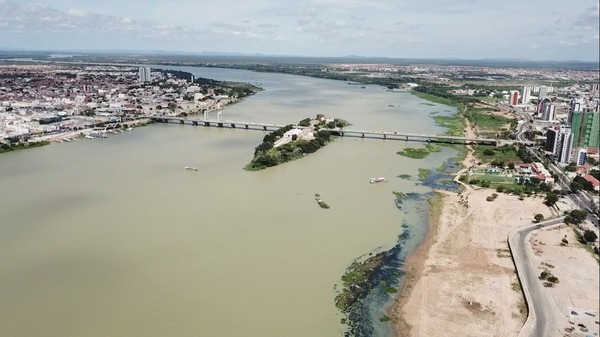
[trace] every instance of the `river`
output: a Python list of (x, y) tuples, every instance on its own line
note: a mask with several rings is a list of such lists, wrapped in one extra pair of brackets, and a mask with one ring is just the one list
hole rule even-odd
[[(103, 139), (86, 139), (0, 155), (0, 328), (2, 335), (15, 337), (118, 336), (197, 336), (326, 337), (343, 335), (346, 327), (334, 302), (345, 269), (358, 257), (395, 246), (404, 229), (411, 233), (404, 252), (409, 252), (423, 237), (427, 227), (426, 199), (408, 203), (401, 210), (394, 204), (394, 191), (424, 195), (432, 190), (417, 180), (419, 167), (434, 170), (457, 152), (445, 147), (421, 161), (396, 155), (397, 150), (423, 144), (374, 139), (340, 138), (307, 157), (256, 173), (242, 170), (265, 135), (262, 131), (155, 124)], [(428, 103), (405, 92), (390, 92), (381, 87), (349, 85), (343, 82), (288, 75), (226, 69), (171, 67), (200, 77), (248, 82), (264, 87), (263, 91), (223, 110), (224, 119), (279, 123), (293, 123), (320, 113), (349, 121), (357, 129), (409, 131), (413, 133), (442, 133), (446, 130), (434, 124), (431, 113), (450, 114), (454, 108)], [(389, 336), (391, 323), (379, 322), (392, 296), (370, 304), (375, 336)], [(313, 198), (316, 192), (331, 208), (322, 210)], [(388, 183), (369, 184), (369, 177), (388, 177)], [(199, 168), (198, 172), (184, 171), (185, 165)], [(412, 175), (411, 179), (396, 178), (402, 174)]]

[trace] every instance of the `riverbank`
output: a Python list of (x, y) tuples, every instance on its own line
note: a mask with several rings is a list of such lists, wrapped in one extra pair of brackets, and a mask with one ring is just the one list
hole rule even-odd
[(0, 154), (15, 151), (33, 148), (44, 146), (48, 145), (50, 143), (47, 141), (36, 141), (34, 142), (26, 143), (22, 145), (15, 145), (1, 144), (0, 147)]
[[(538, 212), (546, 217), (552, 216), (550, 210), (544, 205), (542, 197), (521, 199), (514, 195), (501, 194), (491, 201), (487, 198), (495, 191), (466, 186), (462, 193), (437, 191), (438, 196), (430, 201), (431, 207), (428, 236), (418, 251), (406, 260), (405, 265), (407, 276), (393, 312), (397, 336), (481, 336), (482, 331), (493, 336), (516, 336), (524, 323), (527, 312), (506, 241), (509, 232), (523, 223), (531, 221)], [(470, 152), (463, 162), (463, 167), (469, 167), (476, 160)], [(433, 319), (437, 324), (429, 324)]]

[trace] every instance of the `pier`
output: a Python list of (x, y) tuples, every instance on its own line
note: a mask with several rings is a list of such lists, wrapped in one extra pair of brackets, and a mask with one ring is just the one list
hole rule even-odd
[[(364, 138), (390, 140), (413, 141), (470, 145), (488, 145), (497, 146), (518, 144), (529, 145), (535, 144), (530, 141), (524, 141), (505, 139), (466, 137), (443, 135), (421, 134), (410, 133), (399, 131), (359, 130), (353, 129), (341, 129), (337, 128), (331, 129), (323, 128), (319, 130), (327, 131), (339, 136), (346, 137)], [(187, 118), (183, 117), (153, 116), (149, 116), (152, 121), (160, 123), (170, 123), (184, 125), (250, 130), (274, 131), (285, 126), (285, 125), (258, 122), (236, 121), (216, 119), (217, 120)], [(295, 127), (301, 129), (305, 127), (295, 125)]]

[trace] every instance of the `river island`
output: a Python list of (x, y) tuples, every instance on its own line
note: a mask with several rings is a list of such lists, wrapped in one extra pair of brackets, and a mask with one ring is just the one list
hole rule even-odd
[(314, 119), (306, 118), (302, 120), (296, 125), (288, 125), (272, 132), (268, 134), (263, 138), (263, 142), (255, 148), (254, 157), (250, 163), (245, 168), (246, 170), (255, 171), (278, 165), (283, 163), (301, 158), (309, 153), (313, 153), (331, 141), (332, 137), (340, 133), (343, 127), (350, 125), (346, 120), (329, 118), (319, 113)]

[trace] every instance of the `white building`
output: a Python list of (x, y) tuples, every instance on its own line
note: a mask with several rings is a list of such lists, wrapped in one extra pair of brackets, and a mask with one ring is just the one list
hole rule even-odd
[(140, 83), (150, 82), (151, 80), (151, 69), (148, 67), (140, 67), (139, 70), (138, 79)]
[(521, 99), (521, 104), (528, 104), (531, 97), (531, 87), (527, 86), (523, 86), (523, 91)]

